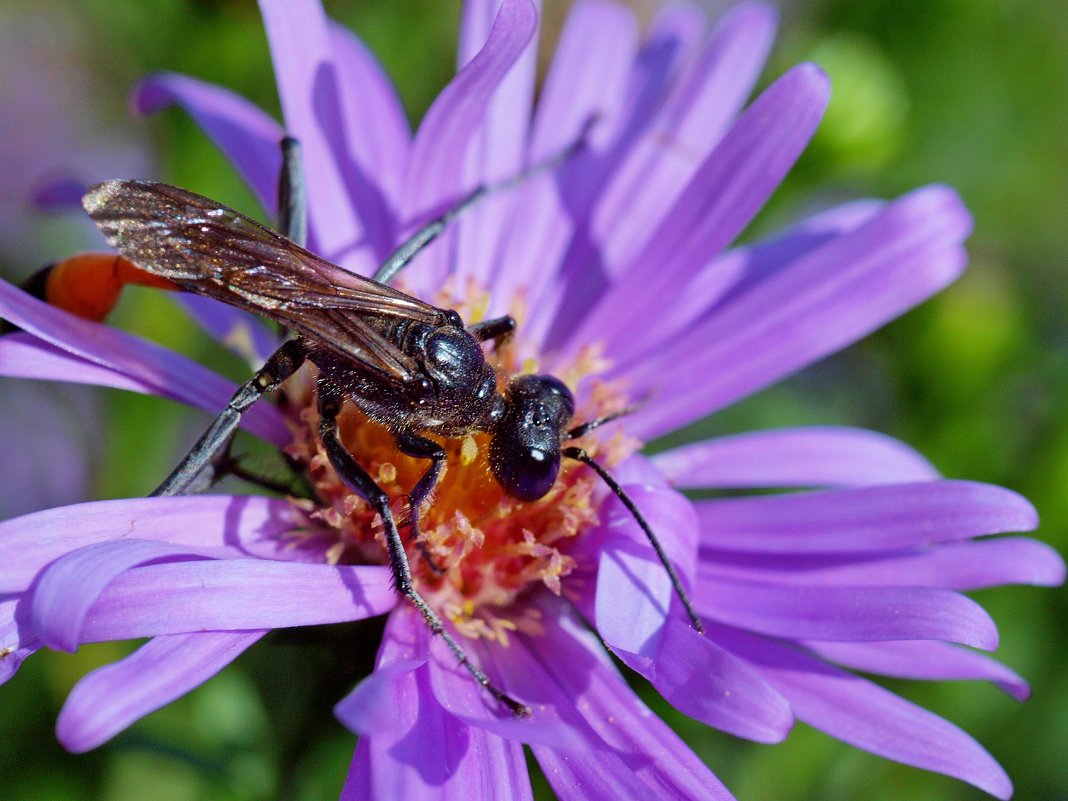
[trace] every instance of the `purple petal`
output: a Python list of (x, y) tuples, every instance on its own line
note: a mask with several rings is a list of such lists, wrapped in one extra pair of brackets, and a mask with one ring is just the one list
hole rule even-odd
[(104, 366), (82, 359), (56, 347), (30, 334), (21, 331), (0, 336), (0, 375), (18, 378), (69, 382), (124, 389), (145, 394), (156, 394), (156, 387)]
[(88, 615), (81, 635), (84, 642), (102, 641), (211, 630), (226, 631), (256, 630), (352, 621), (383, 614), (396, 606), (398, 596), (391, 586), (389, 568), (372, 566), (333, 566), (237, 559), (171, 563), (134, 568), (116, 578), (101, 594)]
[(912, 448), (885, 435), (865, 430), (837, 427), (810, 427), (748, 433), (690, 444), (653, 456), (653, 462), (674, 485), (687, 488), (717, 488), (855, 486), (915, 482), (939, 478), (936, 469)]
[[(674, 589), (669, 576), (634, 517), (617, 498), (610, 496), (602, 506), (600, 532), (591, 532), (588, 538), (596, 542), (597, 573), (593, 612), (598, 631), (608, 646), (614, 650), (648, 661), (658, 654), (665, 622), (671, 608)], [(624, 489), (642, 512), (686, 586), (692, 586), (694, 562), (694, 539), (697, 529), (692, 503), (682, 495), (666, 488), (627, 484)]]
[(1017, 700), (1024, 701), (1030, 696), (1030, 689), (1026, 681), (1010, 669), (984, 654), (978, 653), (947, 643), (935, 641), (903, 641), (899, 642), (858, 643), (827, 642), (805, 643), (807, 647), (821, 657), (852, 669), (875, 674), (915, 680), (989, 680)]
[(373, 177), (377, 191), (383, 195), (382, 207), (391, 211), (387, 219), (381, 221), (391, 239), (395, 234), (395, 212), (400, 202), (402, 186), (411, 140), (411, 131), (401, 103), (391, 82), (374, 56), (359, 39), (343, 26), (331, 22), (329, 26), (330, 39), (338, 72), (339, 86), (346, 131), (349, 137), (349, 153), (363, 171)]
[(745, 102), (764, 64), (774, 38), (777, 14), (771, 7), (750, 3), (732, 8), (718, 24), (697, 66), (668, 101), (651, 130), (625, 155), (593, 209), (591, 245), (600, 252), (586, 256), (599, 259), (613, 279), (629, 257), (642, 247), (705, 158), (718, 143), (729, 124)]
[(253, 496), (191, 496), (163, 498), (146, 498), (92, 502), (51, 509), (0, 522), (0, 540), (6, 556), (0, 563), (0, 593), (25, 590), (44, 566), (67, 553), (93, 544), (132, 539), (152, 539), (201, 551), (205, 550), (217, 556), (255, 556), (263, 558), (297, 559), (296, 552), (288, 548), (282, 536), (301, 524), (287, 501)]
[[(762, 94), (741, 117), (714, 151), (708, 155), (643, 248), (620, 280), (595, 298), (577, 291), (561, 308), (562, 321), (578, 320), (565, 341), (570, 344), (603, 341), (609, 344), (609, 356), (622, 360), (632, 353), (625, 329), (648, 310), (647, 302), (652, 297), (665, 306), (681, 293), (687, 279), (725, 247), (741, 232), (775, 189), (803, 150), (821, 117), (830, 92), (826, 76), (813, 65), (803, 65), (790, 71)], [(560, 321), (562, 331), (568, 326)]]
[[(544, 160), (575, 142), (590, 119), (606, 122), (595, 126), (591, 137), (598, 141), (602, 130), (619, 113), (623, 103), (628, 70), (637, 50), (637, 26), (633, 14), (619, 5), (595, 0), (573, 4), (568, 14), (538, 102), (531, 135), (528, 164)], [(562, 177), (544, 175), (530, 179), (517, 191), (519, 198), (515, 213), (524, 224), (513, 227), (493, 282), (497, 312), (505, 313), (516, 289), (525, 286), (529, 308), (542, 315), (542, 290), (553, 285), (558, 266), (575, 228), (575, 211), (568, 193), (561, 187)], [(569, 173), (572, 163), (562, 166), (560, 175)], [(524, 337), (534, 336), (535, 330), (524, 328)], [(552, 315), (545, 315), (542, 322), (548, 322)]]
[(645, 343), (642, 351), (649, 352), (693, 330), (699, 320), (713, 313), (719, 302), (748, 290), (757, 283), (786, 268), (796, 260), (827, 242), (868, 222), (885, 206), (885, 202), (867, 199), (855, 201), (834, 207), (807, 218), (769, 239), (754, 244), (734, 248), (716, 257), (691, 277), (681, 295), (669, 306), (647, 321), (638, 334)]
[(4, 683), (14, 676), (24, 660), (43, 645), (33, 631), (30, 619), (30, 606), (25, 595), (10, 595), (5, 597), (0, 597), (0, 684)]
[[(561, 190), (572, 225), (566, 232), (568, 247), (555, 279), (542, 285), (542, 291), (532, 297), (530, 304), (538, 312), (524, 335), (541, 344), (541, 350), (553, 350), (573, 326), (573, 320), (560, 310), (586, 309), (600, 293), (600, 285), (587, 277), (598, 268), (588, 260), (589, 216), (591, 207), (623, 159), (651, 129), (672, 85), (690, 63), (703, 28), (703, 18), (692, 6), (668, 7), (655, 18), (646, 38), (623, 77), (625, 81), (617, 106), (611, 106), (609, 115), (595, 118), (587, 152), (572, 159), (560, 176)], [(589, 64), (581, 64), (576, 69), (589, 70)], [(591, 38), (600, 39), (600, 31), (594, 31)]]
[[(4, 281), (0, 281), (0, 318), (6, 319), (28, 332), (65, 351), (118, 373), (127, 380), (143, 385), (152, 393), (177, 400), (215, 413), (224, 408), (237, 387), (222, 377), (194, 362), (155, 344), (110, 327), (71, 315), (34, 298)], [(256, 404), (242, 416), (242, 426), (258, 436), (279, 445), (289, 443), (291, 436), (281, 414), (276, 407), (262, 402)]]
[[(415, 136), (408, 167), (402, 219), (412, 220), (459, 198), (463, 188), (465, 158), (498, 89), (527, 46), (536, 29), (537, 15), (530, 0), (504, 0), (484, 47), (441, 92), (427, 112)], [(419, 286), (437, 287), (448, 271), (447, 255), (452, 251), (450, 231), (421, 255), (418, 277), (412, 281)]]
[(134, 109), (141, 114), (152, 114), (171, 105), (177, 105), (186, 111), (222, 152), (250, 187), (263, 208), (272, 216), (277, 213), (277, 191), (281, 160), (280, 143), (284, 132), (278, 123), (248, 100), (224, 88), (180, 74), (160, 73), (149, 77), (138, 83), (132, 98)]
[(412, 692), (417, 682), (409, 674), (426, 664), (426, 657), (419, 659), (399, 659), (388, 664), (380, 664), (371, 675), (362, 680), (352, 692), (334, 706), (335, 716), (350, 730), (361, 735), (371, 735), (377, 732), (388, 732), (397, 726), (397, 700)]
[(793, 723), (793, 717), (787, 701), (746, 663), (693, 629), (681, 611), (681, 604), (675, 601), (676, 613), (666, 620), (655, 659), (645, 659), (611, 648), (624, 663), (648, 679), (662, 696), (677, 709), (694, 718), (723, 731), (758, 742), (772, 743), (784, 740)]
[(584, 735), (585, 749), (562, 751), (538, 744), (531, 747), (560, 801), (627, 798), (673, 801), (684, 799), (732, 799), (728, 791), (668, 726), (650, 712), (614, 670), (596, 639), (554, 598), (542, 604), (544, 632), (540, 636), (517, 635), (507, 648), (495, 649), (498, 671), (509, 678), (509, 689), (537, 707), (542, 704), (556, 708), (561, 719)]
[(967, 734), (941, 718), (900, 698), (881, 687), (843, 672), (797, 650), (732, 630), (716, 628), (715, 635), (720, 642), (755, 664), (768, 679), (787, 696), (798, 718), (836, 738), (883, 757), (960, 778), (1001, 799), (1008, 799), (1012, 792), (1011, 782), (1001, 768), (986, 751)]
[(122, 660), (89, 673), (71, 691), (57, 721), (57, 737), (68, 751), (82, 753), (98, 746), (146, 715), (185, 694), (213, 676), (264, 635), (264, 631), (240, 632), (208, 632), (192, 634), (156, 637)]
[(1037, 513), (1027, 500), (1012, 491), (991, 485), (960, 481), (927, 482), (698, 502), (697, 509), (701, 525), (701, 546), (714, 549), (766, 553), (860, 553), (959, 540), (996, 533), (1031, 530), (1037, 525)]
[[(484, 117), (469, 146), (462, 183), (465, 190), (513, 177), (520, 172), (526, 159), (528, 129), (533, 98), (538, 50), (536, 32), (498, 87), (490, 101)], [(487, 199), (468, 212), (457, 225), (457, 250), (455, 268), (458, 275), (472, 275), (483, 286), (489, 286), (504, 239), (517, 219), (515, 209), (518, 199), (515, 192), (507, 192)], [(502, 4), (502, 0), (471, 0), (464, 4), (460, 35), (458, 67), (462, 68), (474, 58), (488, 40), (492, 26)], [(533, 1), (535, 15), (540, 13), (540, 0)]]
[(260, 0), (260, 8), (267, 34), (287, 133), (300, 140), (306, 181), (309, 219), (314, 221), (314, 250), (329, 260), (358, 272), (368, 273), (374, 269), (376, 258), (371, 249), (361, 246), (373, 243), (379, 247), (385, 245), (375, 240), (381, 234), (368, 229), (356, 213), (346, 180), (346, 174), (360, 171), (348, 161), (348, 140), (337, 66), (333, 58), (328, 22), (318, 0)]
[[(492, 735), (527, 744), (536, 744), (569, 751), (579, 750), (585, 747), (585, 736), (562, 718), (559, 709), (543, 703), (531, 703), (532, 715), (527, 719), (518, 718), (506, 710), (475, 683), (468, 671), (458, 664), (454, 656), (438, 638), (430, 643), (430, 672), (431, 686), (440, 705), (457, 719)], [(511, 639), (508, 645), (488, 642), (467, 640), (463, 644), (476, 663), (505, 691), (511, 693), (513, 678), (495, 668), (497, 655), (501, 649), (511, 647)], [(528, 700), (518, 696), (520, 702)]]
[(801, 585), (848, 586), (927, 586), (958, 590), (972, 590), (1011, 584), (1028, 584), (1042, 586), (1059, 586), (1065, 579), (1065, 565), (1060, 555), (1046, 544), (1028, 538), (999, 538), (990, 540), (943, 544), (931, 548), (863, 555), (837, 555), (805, 554), (774, 555), (703, 550), (699, 567), (699, 583), (724, 579)]
[(32, 602), (34, 626), (41, 640), (53, 650), (75, 651), (81, 641), (80, 634), (88, 611), (104, 589), (114, 578), (132, 567), (159, 559), (202, 555), (187, 547), (147, 540), (125, 539), (117, 541), (103, 542), (77, 549), (61, 557), (44, 569), (35, 585)]
[(934, 639), (960, 643), (992, 651), (997, 645), (997, 631), (993, 620), (977, 603), (958, 593), (937, 588), (895, 587), (789, 587), (720, 580), (712, 584), (699, 586), (693, 596), (694, 606), (703, 617), (768, 635), (794, 639), (858, 641)]
[[(648, 439), (717, 410), (849, 344), (940, 290), (960, 274), (967, 258), (959, 245), (970, 229), (972, 220), (954, 192), (940, 186), (916, 191), (891, 204), (867, 224), (824, 245), (742, 293), (733, 295), (692, 330), (626, 370), (636, 394), (653, 393), (656, 398), (632, 416), (629, 427)], [(697, 380), (681, 387), (677, 381), (666, 392), (664, 364), (684, 363)], [(633, 298), (648, 298), (649, 290), (636, 290)], [(617, 308), (618, 319), (634, 319)], [(597, 335), (613, 342), (607, 330)]]
[(375, 673), (334, 709), (348, 727), (363, 732), (341, 798), (363, 799), (368, 798), (428, 800), (530, 799), (531, 793), (521, 745), (468, 726), (449, 715), (437, 702), (430, 687), (429, 668), (426, 664), (426, 625), (411, 609), (403, 608), (390, 616), (379, 653)]

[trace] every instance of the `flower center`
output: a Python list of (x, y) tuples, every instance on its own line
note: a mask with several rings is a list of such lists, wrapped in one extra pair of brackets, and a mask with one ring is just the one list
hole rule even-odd
[[(513, 603), (532, 587), (542, 586), (559, 595), (576, 562), (567, 554), (569, 543), (598, 522), (598, 479), (585, 465), (565, 459), (553, 488), (541, 499), (525, 502), (508, 496), (493, 476), (489, 463), (490, 434), (479, 431), (451, 439), (419, 432), (441, 444), (448, 456), (436, 489), (420, 510), (418, 539), (412, 537), (408, 511), (408, 494), (430, 466), (430, 461), (401, 454), (389, 430), (370, 421), (353, 402), (339, 415), (340, 437), (348, 450), (391, 499), (391, 508), (404, 540), (416, 586), (423, 597), (467, 636), (507, 641), (507, 632), (537, 621), (521, 619)], [(328, 460), (317, 435), (318, 419), (313, 392), (286, 392), (290, 403), (297, 396), (295, 436), (286, 453), (303, 466), (321, 504), (296, 501), (319, 535), (325, 529), (333, 541), (326, 558), (335, 563), (387, 563), (382, 522), (372, 508), (342, 482)], [(579, 402), (574, 424), (608, 415), (626, 406), (620, 389), (597, 377), (609, 367), (596, 347), (588, 347), (569, 364), (555, 366), (554, 374), (574, 392)], [(503, 345), (487, 345), (486, 358), (497, 370), (501, 389), (518, 373), (536, 372), (539, 358), (525, 351), (520, 335)], [(638, 448), (639, 444), (618, 432), (599, 441), (592, 433), (575, 442), (612, 466)], [(448, 284), (434, 302), (442, 308), (454, 308), (469, 324), (482, 318), (489, 296), (469, 285), (461, 295), (474, 301), (456, 302)]]

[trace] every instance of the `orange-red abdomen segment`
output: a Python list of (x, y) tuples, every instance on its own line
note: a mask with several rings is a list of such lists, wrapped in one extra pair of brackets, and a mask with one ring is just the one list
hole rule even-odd
[(104, 319), (116, 305), (123, 287), (129, 283), (169, 290), (179, 290), (178, 286), (169, 280), (144, 271), (125, 258), (112, 253), (84, 253), (70, 257), (47, 268), (28, 282), (36, 287), (29, 288), (51, 305), (61, 308), (80, 317), (100, 321)]

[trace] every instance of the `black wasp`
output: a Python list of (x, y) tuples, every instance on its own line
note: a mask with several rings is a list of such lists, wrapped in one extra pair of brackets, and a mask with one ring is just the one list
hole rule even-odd
[(555, 483), (562, 457), (579, 460), (596, 471), (633, 514), (654, 547), (694, 625), (702, 628), (676, 573), (647, 522), (616, 481), (581, 448), (563, 445), (612, 418), (597, 419), (573, 426), (574, 398), (564, 383), (549, 375), (515, 375), (500, 393), (494, 368), (486, 362), (481, 343), (509, 336), (516, 327), (513, 318), (502, 317), (467, 326), (456, 312), (438, 308), (390, 287), (387, 283), (457, 215), (490, 191), (517, 183), (532, 171), (495, 186), (481, 188), (420, 229), (390, 256), (369, 280), (315, 256), (295, 242), (305, 240), (306, 216), (297, 144), (291, 138), (283, 141), (283, 169), (280, 183), (281, 235), (208, 198), (175, 187), (153, 182), (114, 180), (92, 187), (82, 202), (111, 245), (145, 272), (170, 280), (181, 288), (271, 318), (294, 333), (238, 391), (185, 458), (153, 494), (172, 495), (186, 493), (227, 450), (243, 413), (263, 394), (277, 388), (307, 360), (319, 369), (316, 387), (322, 445), (340, 478), (381, 516), (395, 588), (411, 602), (477, 682), (516, 715), (529, 714), (527, 708), (498, 689), (468, 657), (413, 585), (409, 561), (385, 492), (346, 449), (339, 436), (338, 414), (349, 401), (391, 432), (401, 453), (431, 462), (409, 494), (410, 536), (418, 543), (419, 509), (435, 488), (447, 456), (443, 447), (424, 434), (454, 437), (481, 431), (491, 434), (489, 461), (495, 478), (509, 495), (527, 501), (543, 497)]

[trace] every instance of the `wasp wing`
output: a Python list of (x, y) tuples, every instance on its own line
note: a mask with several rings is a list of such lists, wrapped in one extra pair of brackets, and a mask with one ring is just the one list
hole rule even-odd
[(377, 331), (374, 323), (390, 316), (441, 325), (445, 312), (388, 286), (354, 274), (320, 258), (268, 228), (206, 197), (169, 185), (151, 182), (114, 180), (93, 186), (82, 201), (87, 211), (112, 246), (145, 271), (172, 280), (182, 288), (269, 317), (342, 356), (356, 360), (404, 382), (412, 378), (419, 366)]

